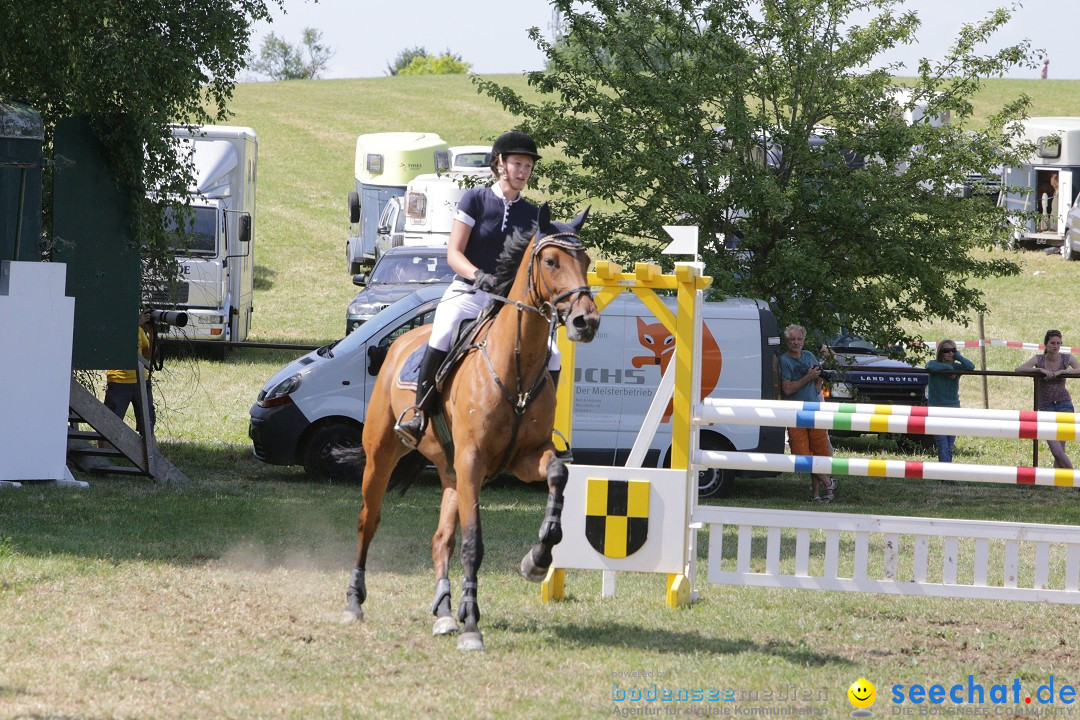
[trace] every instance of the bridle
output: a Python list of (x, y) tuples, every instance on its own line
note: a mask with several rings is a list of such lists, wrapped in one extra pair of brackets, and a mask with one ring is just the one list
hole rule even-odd
[[(547, 366), (551, 356), (550, 342), (554, 337), (559, 325), (564, 325), (570, 309), (583, 297), (592, 298), (591, 289), (586, 285), (575, 287), (554, 295), (542, 272), (537, 270), (541, 251), (548, 246), (557, 246), (575, 258), (578, 252), (584, 252), (585, 248), (578, 235), (571, 232), (559, 232), (545, 236), (534, 244), (528, 268), (526, 297), (530, 302), (518, 301), (492, 293), (487, 293), (493, 300), (516, 307), (518, 313), (515, 346), (516, 378), (516, 395), (506, 387), (496, 372), (487, 351), (487, 336), (493, 325), (488, 323), (482, 340), (474, 346), (478, 348), (503, 396), (511, 406), (515, 414), (511, 437), (497, 473), (504, 470), (512, 454), (521, 422), (529, 404), (534, 400), (547, 381)], [(549, 341), (545, 346), (545, 356), (532, 383), (523, 382), (523, 371), (521, 366), (522, 316), (525, 311), (536, 312), (549, 323)], [(558, 304), (573, 296), (565, 314), (558, 309)]]

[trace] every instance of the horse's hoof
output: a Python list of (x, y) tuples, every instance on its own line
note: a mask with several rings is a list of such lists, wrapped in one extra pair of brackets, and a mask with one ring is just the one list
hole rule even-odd
[(432, 631), (434, 636), (439, 636), (456, 634), (459, 630), (459, 626), (456, 620), (451, 616), (438, 617), (435, 622)]
[(542, 582), (546, 578), (549, 567), (538, 567), (533, 560), (533, 553), (531, 549), (529, 550), (521, 562), (520, 569), (521, 576), (528, 581), (536, 583)]
[(342, 613), (340, 617), (340, 622), (346, 624), (356, 622), (362, 622), (365, 620), (363, 610), (359, 607), (353, 608), (347, 607)]
[(458, 639), (457, 646), (458, 650), (465, 651), (482, 651), (484, 646), (481, 632), (467, 632), (461, 634)]

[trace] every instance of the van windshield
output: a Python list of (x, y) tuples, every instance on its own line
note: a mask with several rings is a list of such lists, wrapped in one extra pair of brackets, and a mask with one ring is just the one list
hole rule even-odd
[(193, 207), (190, 214), (183, 218), (187, 235), (185, 238), (180, 231), (180, 218), (173, 208), (166, 208), (166, 230), (171, 239), (169, 248), (177, 255), (210, 256), (216, 255), (216, 213), (213, 207)]

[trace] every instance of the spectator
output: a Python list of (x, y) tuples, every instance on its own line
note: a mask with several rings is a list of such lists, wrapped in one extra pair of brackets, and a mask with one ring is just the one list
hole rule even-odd
[[(960, 407), (959, 392), (959, 375), (947, 371), (960, 370), (974, 370), (974, 364), (959, 353), (955, 341), (944, 339), (938, 345), (936, 359), (926, 363), (926, 369), (930, 371), (928, 387), (928, 405), (944, 407)], [(938, 461), (944, 463), (952, 463), (956, 436), (944, 435), (934, 435), (937, 451)]]
[[(799, 325), (789, 325), (784, 332), (787, 350), (780, 358), (781, 391), (784, 399), (815, 402), (822, 398), (822, 368), (813, 354), (804, 349), (806, 334), (805, 328)], [(827, 431), (822, 429), (788, 428), (790, 451), (796, 455), (810, 455), (831, 457), (832, 453)], [(830, 503), (835, 497), (836, 482), (829, 474), (811, 473), (812, 494), (811, 502)]]
[(1040, 73), (1040, 79), (1046, 80), (1048, 76), (1049, 57), (1043, 58), (1043, 62)]
[[(1062, 337), (1060, 330), (1047, 330), (1044, 340), (1044, 353), (1036, 355), (1016, 368), (1017, 372), (1034, 371), (1042, 375), (1041, 381), (1037, 383), (1037, 409), (1041, 411), (1074, 413), (1074, 408), (1071, 397), (1065, 385), (1066, 377), (1076, 377), (1080, 372), (1080, 364), (1075, 357), (1067, 353), (1061, 353)], [(1050, 450), (1053, 455), (1055, 468), (1072, 469), (1073, 465), (1066, 453), (1064, 441), (1046, 440)]]
[[(107, 370), (106, 376), (107, 382), (104, 404), (121, 419), (125, 417), (128, 407), (133, 405), (135, 409), (136, 429), (140, 434), (144, 434), (141, 394), (137, 385), (137, 369), (119, 370)], [(138, 334), (138, 353), (149, 362), (152, 357), (152, 345), (155, 338), (155, 330), (149, 310), (144, 309), (140, 312)], [(149, 366), (147, 366), (145, 383), (150, 423), (150, 432), (152, 435), (156, 421)]]

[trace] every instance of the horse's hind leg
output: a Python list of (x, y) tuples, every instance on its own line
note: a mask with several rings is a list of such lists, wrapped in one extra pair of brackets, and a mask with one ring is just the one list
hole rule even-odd
[(539, 465), (544, 469), (548, 483), (549, 495), (544, 519), (539, 532), (539, 542), (530, 549), (522, 560), (520, 568), (521, 575), (526, 579), (533, 582), (543, 581), (552, 563), (552, 548), (562, 540), (561, 517), (564, 499), (564, 492), (568, 476), (568, 471), (563, 461), (555, 457), (554, 449), (543, 451)]
[(433, 628), (433, 635), (445, 635), (457, 633), (460, 628), (452, 613), (451, 604), (451, 590), (449, 576), (449, 567), (454, 548), (458, 517), (457, 496), (456, 488), (444, 481), (443, 485), (442, 500), (438, 527), (432, 539), (432, 556), (436, 581), (435, 592), (431, 609), (436, 618)]
[(366, 598), (365, 572), (367, 554), (381, 517), (381, 506), (392, 472), (405, 449), (397, 439), (390, 423), (378, 437), (365, 436), (364, 446), (366, 457), (362, 486), (363, 506), (359, 515), (357, 528), (359, 549), (356, 564), (352, 572), (347, 592), (347, 605), (341, 618), (345, 621), (362, 621), (364, 617), (362, 605)]

